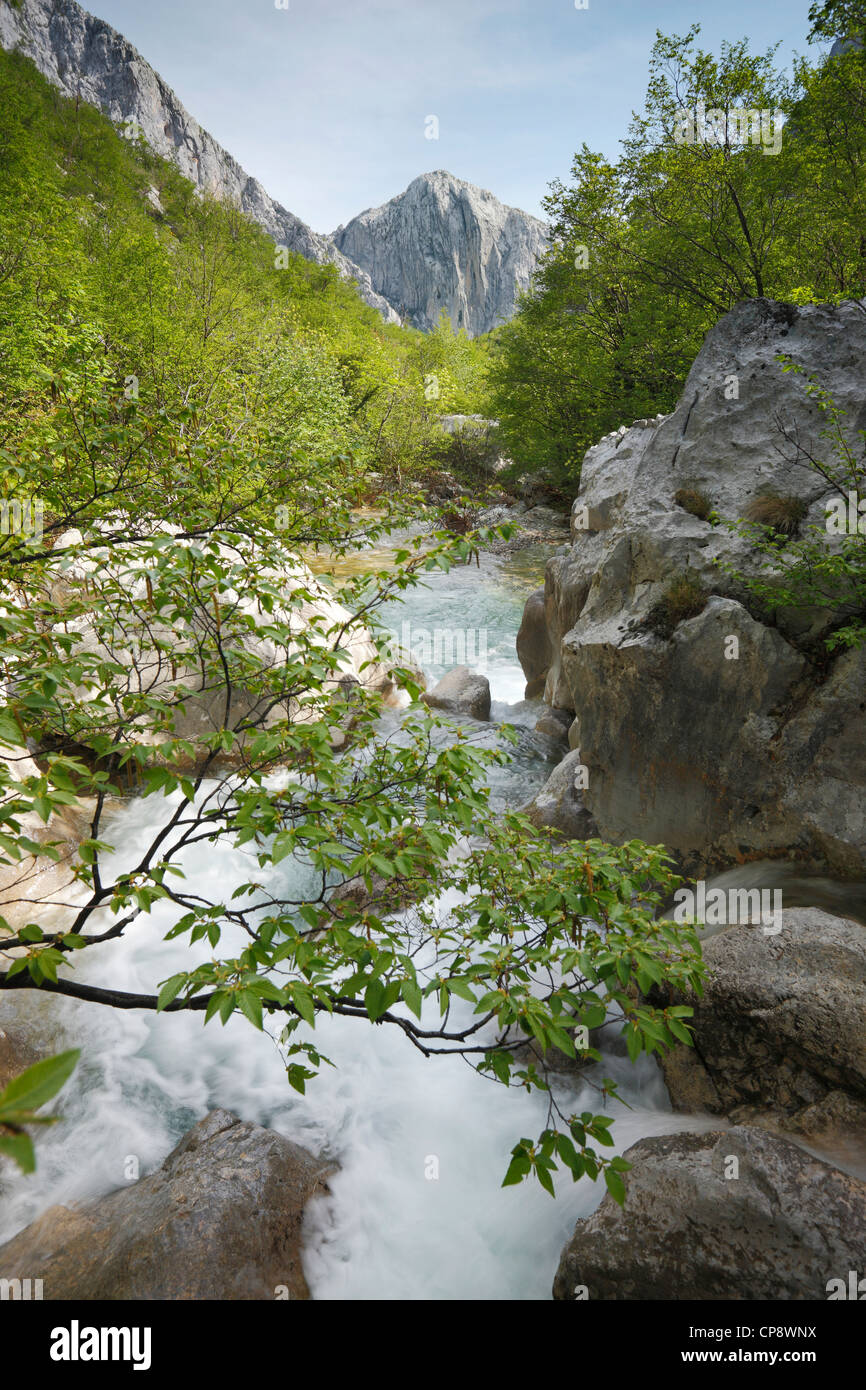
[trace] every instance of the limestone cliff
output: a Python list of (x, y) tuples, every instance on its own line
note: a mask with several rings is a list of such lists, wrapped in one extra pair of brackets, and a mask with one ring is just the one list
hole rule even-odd
[[(778, 358), (785, 353), (825, 387), (845, 414), (851, 447), (862, 453), (866, 313), (861, 303), (804, 307), (754, 299), (738, 306), (709, 332), (673, 414), (621, 428), (587, 452), (573, 510), (573, 549), (548, 561), (544, 598), (535, 595), (525, 615), (521, 654), (528, 679), (538, 687), (546, 671), (546, 700), (577, 715), (572, 740), (589, 772), (584, 801), (604, 838), (619, 842), (635, 836), (672, 848), (686, 864), (727, 863), (746, 857), (790, 856), (845, 877), (866, 874), (866, 734), (863, 720), (866, 648), (843, 651), (829, 659), (822, 638), (834, 615), (825, 609), (762, 611), (717, 561), (732, 561), (741, 573), (754, 573), (759, 559), (746, 538), (680, 505), (698, 497), (722, 519), (742, 519), (755, 499), (770, 494), (793, 500), (802, 511), (801, 529), (821, 532), (833, 491), (807, 458), (828, 459), (833, 444), (821, 434), (828, 422), (803, 388), (803, 377), (783, 370)], [(667, 632), (659, 632), (651, 617), (676, 576), (686, 576), (705, 596)]]
[(525, 290), (547, 242), (547, 227), (537, 218), (501, 203), (490, 193), (440, 170), (417, 177), (407, 190), (379, 208), (367, 210), (332, 235), (338, 248), (369, 273), (374, 288), (418, 329), (433, 329), (444, 308), (455, 328), (464, 327), (471, 337), (480, 334), (513, 317), (518, 291)]

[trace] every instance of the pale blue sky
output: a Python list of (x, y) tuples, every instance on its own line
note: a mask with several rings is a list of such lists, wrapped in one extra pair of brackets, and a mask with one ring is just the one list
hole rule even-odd
[[(90, 9), (125, 34), (170, 84), (193, 115), (283, 204), (322, 233), (395, 195), (420, 173), (440, 168), (491, 190), (503, 201), (536, 213), (551, 178), (567, 176), (573, 153), (584, 142), (612, 156), (645, 92), (648, 57), (656, 32), (685, 33), (692, 22), (701, 23), (703, 45), (717, 50), (720, 40), (748, 36), (757, 50), (781, 40), (780, 57), (807, 51), (809, 0), (589, 0), (588, 10), (575, 10), (574, 0), (289, 0), (289, 9), (277, 9), (274, 0), (91, 0)], [(439, 118), (439, 140), (425, 139), (425, 116)]]

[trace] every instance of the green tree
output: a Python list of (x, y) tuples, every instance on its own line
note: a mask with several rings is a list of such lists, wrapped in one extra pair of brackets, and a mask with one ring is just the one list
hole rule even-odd
[[(799, 60), (790, 77), (776, 69), (773, 51), (753, 56), (744, 41), (722, 45), (719, 58), (697, 47), (697, 25), (684, 36), (658, 36), (652, 53), (645, 110), (634, 117), (619, 160), (612, 163), (585, 147), (575, 157), (570, 185), (555, 181), (545, 204), (552, 226), (552, 246), (516, 319), (497, 332), (490, 371), (491, 408), (502, 421), (508, 449), (521, 463), (547, 467), (558, 476), (575, 482), (584, 451), (602, 434), (633, 419), (672, 409), (704, 336), (717, 319), (741, 300), (761, 295), (801, 303), (861, 296), (866, 288), (862, 208), (866, 143), (866, 50), (856, 46), (833, 59)], [(828, 25), (851, 26), (854, 12), (830, 4), (812, 34), (819, 39)]]
[(780, 422), (781, 445), (793, 479), (804, 474), (812, 481), (821, 478), (828, 489), (825, 523), (791, 539), (772, 526), (736, 521), (727, 523), (749, 539), (754, 555), (758, 557), (758, 571), (747, 574), (728, 562), (723, 567), (767, 608), (778, 611), (812, 609), (827, 612), (822, 641), (829, 652), (860, 646), (866, 639), (866, 509), (861, 510), (866, 486), (866, 431), (856, 429), (819, 380), (790, 359), (782, 359), (783, 369), (802, 377), (804, 390), (823, 417), (819, 450), (804, 440), (797, 431)]
[[(688, 1038), (684, 1007), (660, 1010), (640, 1002), (637, 992), (664, 978), (681, 985), (700, 980), (699, 954), (692, 930), (656, 919), (659, 904), (675, 883), (663, 850), (640, 845), (560, 844), (516, 814), (499, 821), (491, 812), (484, 769), (495, 759), (415, 705), (394, 742), (379, 738), (382, 695), (361, 683), (346, 698), (345, 657), (360, 615), (370, 624), (379, 605), (431, 567), (465, 559), (475, 541), (420, 537), (397, 557), (397, 570), (356, 577), (335, 592), (344, 609), (329, 608), (297, 557), (314, 541), (342, 554), (357, 543), (349, 508), (333, 478), (291, 478), (277, 466), (264, 478), (259, 460), (237, 458), (237, 485), (226, 494), (214, 478), (227, 461), (185, 441), (176, 423), (118, 395), (109, 378), (82, 370), (52, 380), (53, 410), (23, 423), (13, 456), (28, 458), (28, 482), (45, 498), (46, 534), (5, 536), (0, 552), (0, 653), (7, 695), (0, 716), (0, 851), (10, 883), (25, 882), (31, 856), (56, 854), (51, 817), (57, 811), (86, 810), (88, 830), (70, 870), (80, 892), (68, 922), (52, 927), (35, 902), (24, 925), (0, 919), (5, 968), (0, 989), (59, 994), (115, 1008), (201, 1012), (205, 1024), (241, 1012), (255, 1028), (280, 1021), (290, 1083), (302, 1091), (322, 1061), (313, 1030), (322, 1012), (393, 1026), (423, 1053), (461, 1055), (503, 1084), (549, 1090), (546, 1051), (600, 1059), (587, 1031), (618, 1018), (633, 1058)], [(175, 913), (169, 936), (209, 942), (211, 958), (165, 980), (154, 997), (77, 981), (74, 968), (94, 945), (129, 937), (155, 903), (169, 900)], [(604, 1181), (622, 1199), (621, 1161), (608, 1157), (610, 1116), (561, 1114), (552, 1093), (550, 1122), (541, 1135), (516, 1145), (506, 1182), (534, 1173), (549, 1190), (555, 1163)], [(249, 847), (256, 865), (228, 901), (183, 875), (183, 850), (199, 842)], [(153, 838), (132, 867), (118, 871), (110, 840), (111, 805), (130, 787), (155, 801)], [(179, 527), (168, 534), (153, 510), (170, 486)], [(282, 888), (275, 867), (291, 857), (295, 886)], [(410, 672), (397, 666), (390, 678), (417, 696)], [(437, 899), (453, 888), (461, 905), (444, 915)], [(484, 847), (458, 852), (466, 836), (481, 831)], [(283, 513), (278, 526), (263, 503), (265, 495)], [(370, 897), (346, 892), (361, 880)]]

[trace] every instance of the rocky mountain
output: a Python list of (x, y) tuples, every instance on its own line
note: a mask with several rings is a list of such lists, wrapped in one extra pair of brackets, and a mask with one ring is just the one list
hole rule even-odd
[(419, 330), (433, 329), (444, 307), (455, 327), (464, 327), (471, 337), (485, 332), (513, 316), (517, 292), (527, 288), (532, 272), (547, 243), (547, 227), (537, 218), (499, 202), (492, 194), (440, 170), (417, 177), (404, 192), (377, 209), (369, 209), (332, 234), (338, 248), (369, 274), (373, 287)]
[(464, 326), (472, 336), (485, 331), (513, 315), (517, 288), (525, 288), (547, 237), (543, 222), (497, 201), (491, 194), (441, 171), (417, 178), (404, 193), (382, 207), (365, 212), (330, 237), (317, 233), (279, 203), (192, 117), (169, 86), (120, 33), (70, 0), (0, 0), (0, 43), (6, 50), (19, 49), (68, 97), (79, 98), (102, 109), (116, 124), (139, 130), (156, 153), (170, 160), (202, 191), (236, 203), (278, 243), (318, 263), (334, 263), (343, 276), (356, 280), (363, 298), (393, 324), (404, 318), (420, 329), (433, 328), (444, 306), (455, 327)]
[(190, 116), (176, 95), (130, 43), (111, 26), (85, 11), (75, 0), (0, 0), (0, 44), (7, 50), (17, 49), (33, 61), (39, 71), (68, 97), (78, 97), (100, 108), (116, 123), (140, 128), (149, 145), (161, 156), (170, 160), (202, 191), (236, 203), (278, 243), (318, 263), (334, 263), (345, 277), (357, 280), (363, 298), (382, 313), (387, 322), (400, 322), (393, 308), (373, 288), (366, 272), (351, 263), (326, 236), (319, 235), (276, 201)]

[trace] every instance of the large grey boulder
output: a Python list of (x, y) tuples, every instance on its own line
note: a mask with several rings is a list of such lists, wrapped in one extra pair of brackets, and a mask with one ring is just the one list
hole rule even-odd
[(866, 929), (857, 922), (813, 909), (784, 909), (779, 934), (766, 934), (760, 926), (733, 926), (706, 941), (702, 949), (707, 972), (701, 999), (655, 986), (649, 998), (661, 1006), (683, 1002), (692, 1006), (696, 1048), (678, 1047), (661, 1058), (674, 1109), (686, 1111), (701, 1109), (729, 1115), (738, 1106), (767, 1107), (787, 1117), (817, 1104), (837, 1090), (866, 1103)]
[(45, 1300), (165, 1300), (309, 1298), (301, 1262), (301, 1226), (305, 1205), (314, 1194), (324, 1191), (329, 1167), (275, 1132), (237, 1118), (225, 1110), (215, 1110), (186, 1134), (156, 1173), (95, 1202), (75, 1208), (54, 1207), (0, 1248), (0, 1279), (42, 1279)]
[(480, 720), (489, 720), (491, 701), (489, 681), (486, 677), (472, 671), (467, 666), (458, 666), (449, 671), (433, 688), (422, 695), (422, 701), (432, 708), (440, 709), (449, 714), (465, 714)]
[[(616, 431), (587, 452), (572, 516), (572, 547), (547, 561), (543, 617), (552, 651), (544, 693), (550, 705), (574, 710), (580, 721), (580, 746), (590, 777), (586, 800), (604, 838), (616, 841), (636, 836), (669, 846), (686, 866), (794, 853), (813, 867), (848, 877), (866, 876), (866, 727), (862, 708), (866, 674), (866, 647), (816, 662), (814, 645), (834, 615), (825, 610), (763, 612), (717, 560), (755, 574), (759, 559), (749, 541), (689, 509), (696, 494), (724, 518), (739, 519), (762, 490), (795, 497), (806, 508), (801, 528), (821, 527), (830, 497), (827, 483), (792, 452), (794, 439), (820, 459), (830, 447), (820, 434), (826, 423), (795, 372), (784, 372), (777, 358), (784, 352), (827, 387), (846, 416), (853, 448), (862, 448), (854, 433), (866, 424), (862, 385), (866, 368), (866, 317), (860, 305), (796, 307), (760, 299), (739, 305), (709, 332), (673, 414)], [(700, 598), (667, 633), (652, 620), (672, 583), (684, 576)], [(540, 605), (533, 597), (530, 616), (535, 633)]]
[(553, 649), (546, 622), (544, 589), (535, 591), (526, 602), (516, 640), (517, 654), (527, 681), (524, 698), (530, 699), (542, 693), (553, 656)]
[[(593, 624), (587, 619), (563, 641), (563, 658), (572, 687), (578, 694), (581, 746), (590, 775), (587, 803), (596, 815), (605, 838), (618, 843), (637, 835), (649, 842), (666, 844), (689, 862), (700, 862), (709, 848), (719, 863), (736, 859), (747, 843), (766, 850), (809, 843), (806, 826), (793, 828), (784, 806), (785, 770), (768, 757), (768, 742), (779, 729), (778, 708), (791, 699), (806, 668), (805, 659), (774, 629), (762, 626), (734, 599), (710, 597), (702, 613), (681, 623), (667, 643), (655, 637), (630, 639), (609, 619)], [(738, 660), (725, 659), (725, 644), (731, 636), (739, 642)]]
[(133, 137), (139, 129), (154, 152), (174, 163), (181, 173), (203, 192), (232, 203), (256, 221), (277, 244), (319, 263), (333, 263), (343, 277), (357, 281), (362, 298), (381, 313), (386, 322), (401, 322), (393, 306), (373, 289), (368, 273), (347, 259), (329, 237), (320, 235), (270, 197), (264, 188), (188, 114), (178, 97), (126, 39), (102, 19), (90, 14), (73, 0), (21, 0), (18, 5), (0, 4), (0, 46), (20, 51), (33, 61), (41, 73), (65, 95), (95, 105)]
[(483, 334), (514, 315), (518, 293), (528, 288), (533, 271), (547, 245), (548, 227), (534, 216), (500, 203), (492, 194), (440, 170), (417, 177), (406, 190), (382, 206), (365, 211), (332, 234), (333, 243), (347, 257), (369, 274), (374, 289), (420, 330), (434, 329), (444, 309), (454, 329), (464, 328), (470, 337)]
[(584, 769), (579, 750), (573, 750), (564, 757), (545, 783), (523, 810), (535, 826), (556, 830), (568, 839), (589, 839), (597, 835), (597, 828), (591, 814), (584, 805)]
[(849, 1270), (861, 1270), (866, 1238), (866, 1184), (805, 1152), (786, 1139), (749, 1127), (737, 1127), (720, 1132), (686, 1133), (642, 1139), (625, 1153), (634, 1168), (626, 1175), (627, 1195), (624, 1210), (608, 1195), (593, 1216), (579, 1223), (563, 1252), (553, 1287), (554, 1299), (566, 1301), (587, 1293), (590, 1300), (825, 1300), (830, 1279), (848, 1279)]

